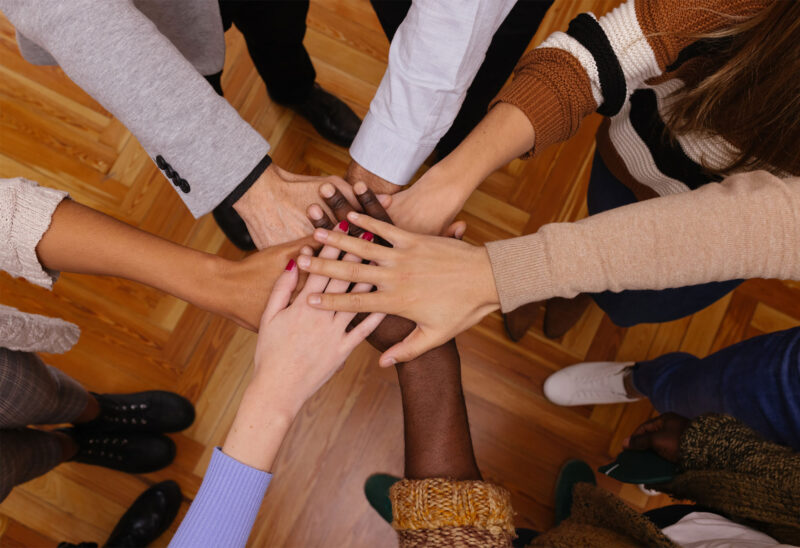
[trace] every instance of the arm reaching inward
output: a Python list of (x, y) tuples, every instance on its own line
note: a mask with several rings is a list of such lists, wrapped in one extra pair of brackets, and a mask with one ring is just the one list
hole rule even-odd
[[(215, 451), (199, 492), (171, 543), (171, 547), (217, 546), (234, 547), (245, 546), (271, 476), (266, 471), (271, 469), (282, 442), (301, 407), (342, 365), (351, 352), (383, 320), (383, 314), (370, 315), (350, 332), (346, 331), (355, 314), (330, 313), (309, 308), (303, 297), (312, 291), (342, 292), (348, 289), (349, 283), (311, 275), (296, 300), (289, 306), (290, 298), (297, 284), (298, 270), (292, 260), (277, 281), (261, 320), (255, 354), (253, 378), (246, 390), (223, 447)], [(338, 258), (339, 250), (326, 246), (319, 255), (329, 258)], [(369, 291), (370, 285), (360, 284), (352, 290), (358, 292)], [(342, 260), (348, 262), (360, 261), (356, 256), (346, 255)]]
[(201, 308), (220, 314), (252, 330), (256, 330), (273, 284), (290, 258), (294, 257), (303, 246), (314, 242), (309, 239), (293, 242), (255, 253), (240, 261), (233, 261), (179, 245), (138, 229), (66, 198), (66, 193), (38, 186), (34, 182), (18, 178), (0, 180), (0, 236), (7, 245), (0, 250), (0, 269), (47, 288), (51, 287), (57, 271), (121, 277), (153, 287), (185, 300)]
[[(132, 1), (98, 2), (90, 0), (51, 3), (22, 0), (0, 0), (0, 8), (24, 37), (46, 50), (71, 79), (129, 128), (174, 187), (195, 218), (204, 215), (228, 198), (245, 222), (258, 249), (307, 236), (312, 230), (303, 210), (317, 199), (318, 187), (325, 181), (334, 183), (351, 199), (349, 186), (340, 178), (324, 178), (296, 175), (271, 165), (268, 142), (223, 98), (218, 95), (197, 70), (210, 74), (222, 70), (225, 46), (217, 0), (193, 0), (172, 5), (150, 6), (143, 13)], [(174, 30), (176, 20), (189, 27), (177, 32), (186, 50), (186, 37), (196, 33), (203, 38), (187, 41), (207, 55), (190, 50), (199, 66), (194, 66), (182, 53), (161, 30)]]
[[(584, 118), (594, 112), (610, 118), (627, 111), (634, 91), (652, 78), (662, 75), (678, 58), (679, 53), (701, 35), (717, 31), (753, 16), (770, 4), (765, 0), (720, 3), (714, 0), (667, 0), (656, 2), (645, 0), (629, 0), (598, 19), (593, 14), (579, 14), (570, 24), (566, 32), (554, 32), (540, 45), (522, 56), (517, 65), (513, 81), (499, 93), (486, 117), (455, 150), (427, 173), (411, 188), (396, 195), (389, 211), (398, 226), (412, 231), (434, 233), (438, 226), (445, 225), (463, 206), (470, 194), (491, 173), (522, 153), (535, 155), (555, 143), (566, 141), (575, 134)], [(432, 193), (437, 198), (425, 204), (418, 200), (423, 194)]]
[(452, 5), (434, 0), (415, 0), (392, 40), (387, 68), (350, 151), (353, 161), (348, 171), (348, 182), (366, 182), (374, 192), (393, 192), (392, 185), (405, 185), (451, 126), (464, 100), (467, 91), (481, 65), (494, 34), (516, 2), (512, 0), (462, 0), (454, 10)]
[(362, 215), (349, 214), (351, 222), (388, 240), (395, 248), (389, 249), (318, 229), (314, 238), (357, 254), (377, 264), (344, 268), (333, 262), (312, 258), (304, 269), (314, 273), (376, 285), (379, 291), (358, 297), (310, 295), (311, 305), (331, 310), (376, 311), (403, 316), (417, 323), (417, 329), (403, 342), (383, 353), (382, 365), (406, 361), (454, 336), (500, 306), (505, 313), (527, 302), (607, 290), (660, 289), (741, 278), (800, 279), (800, 178), (781, 180), (763, 171), (732, 176), (720, 183), (705, 185), (697, 190), (631, 204), (575, 222), (545, 225), (537, 233), (477, 247), (445, 238), (412, 234)]

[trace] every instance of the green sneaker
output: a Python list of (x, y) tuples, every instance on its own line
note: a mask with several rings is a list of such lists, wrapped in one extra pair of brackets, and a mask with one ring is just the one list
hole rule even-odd
[(391, 523), (393, 520), (392, 506), (389, 494), (391, 486), (398, 482), (401, 478), (386, 474), (373, 474), (365, 482), (364, 489), (366, 497), (370, 504), (376, 511), (387, 523)]
[(577, 459), (573, 459), (566, 462), (562, 467), (558, 475), (555, 492), (555, 525), (557, 525), (570, 516), (573, 499), (572, 496), (573, 488), (576, 483), (590, 483), (595, 485), (596, 481), (594, 473), (591, 467), (583, 461)]

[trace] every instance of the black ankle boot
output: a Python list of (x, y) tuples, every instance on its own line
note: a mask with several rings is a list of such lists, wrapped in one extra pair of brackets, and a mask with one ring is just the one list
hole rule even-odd
[(77, 462), (95, 465), (135, 474), (154, 472), (171, 464), (175, 456), (176, 450), (174, 442), (164, 434), (144, 433), (117, 433), (83, 427), (60, 429), (59, 432), (68, 435), (75, 441), (79, 448), (78, 452), (71, 460)]
[(117, 433), (126, 432), (177, 432), (188, 428), (193, 422), (195, 415), (194, 407), (187, 399), (175, 393), (163, 391), (148, 391), (131, 394), (93, 394), (100, 406), (100, 413), (97, 418), (83, 426), (93, 429), (113, 431)]
[(169, 528), (177, 515), (182, 501), (182, 495), (178, 484), (170, 479), (152, 486), (139, 496), (122, 517), (106, 542), (105, 547), (112, 548), (130, 548), (147, 546), (154, 541)]
[(361, 125), (361, 121), (347, 104), (315, 83), (308, 97), (303, 103), (291, 104), (285, 104), (290, 108), (309, 121), (318, 133), (324, 138), (342, 147), (350, 147)]

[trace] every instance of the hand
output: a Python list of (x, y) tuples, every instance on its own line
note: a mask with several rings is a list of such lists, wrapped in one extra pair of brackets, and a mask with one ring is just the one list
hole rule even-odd
[(691, 421), (674, 413), (665, 413), (640, 425), (631, 436), (624, 441), (622, 446), (626, 449), (639, 450), (652, 450), (665, 459), (675, 463), (679, 462), (681, 438)]
[[(212, 275), (214, 282), (211, 290), (205, 292), (204, 297), (208, 302), (195, 303), (203, 308), (227, 318), (241, 326), (252, 331), (257, 331), (260, 321), (276, 280), (281, 276), (288, 261), (301, 253), (311, 255), (313, 247), (320, 246), (312, 238), (307, 238), (273, 246), (251, 254), (238, 262), (215, 257), (217, 264)], [(305, 282), (305, 273), (301, 273), (297, 288), (302, 288)]]
[[(272, 465), (282, 442), (300, 408), (334, 373), (344, 362), (348, 355), (382, 321), (382, 314), (372, 314), (349, 333), (346, 329), (354, 314), (324, 312), (310, 308), (303, 297), (288, 305), (300, 275), (292, 259), (277, 280), (261, 319), (254, 359), (254, 375), (244, 394), (235, 418), (222, 449), (225, 453), (245, 464), (263, 470), (268, 470)], [(300, 295), (304, 297), (310, 291), (343, 292), (349, 287), (349, 283), (311, 275)], [(319, 256), (337, 258), (340, 251), (328, 246), (322, 249)], [(359, 283), (352, 290), (358, 292), (368, 291), (371, 286)], [(342, 260), (356, 263), (360, 258), (347, 254)]]
[[(383, 314), (372, 314), (348, 333), (347, 328), (354, 317), (355, 313), (333, 313), (312, 308), (306, 303), (308, 294), (322, 292), (326, 294), (345, 293), (350, 283), (321, 276), (309, 276), (306, 284), (292, 304), (288, 305), (298, 278), (298, 270), (291, 261), (286, 270), (278, 279), (261, 320), (254, 359), (255, 365), (254, 379), (264, 379), (269, 386), (270, 397), (273, 403), (291, 412), (297, 412), (307, 398), (319, 389), (343, 363), (352, 350), (370, 334), (383, 318)], [(339, 250), (327, 245), (320, 253), (319, 257), (334, 260), (339, 256)], [(358, 284), (352, 289), (356, 293), (369, 292), (369, 284)], [(348, 253), (341, 261), (357, 264), (361, 259)]]
[[(382, 352), (403, 339), (415, 329), (415, 323), (399, 316), (388, 315), (367, 339), (373, 347)], [(357, 199), (362, 208), (369, 216), (391, 223), (390, 219), (384, 208), (370, 188), (364, 182), (357, 182), (353, 187)], [(352, 207), (336, 188), (331, 185), (325, 184), (320, 188), (320, 193), (326, 204), (334, 213), (337, 220), (344, 220), (349, 212), (354, 211)], [(308, 211), (310, 220), (315, 227), (330, 230), (334, 228), (334, 221), (324, 214), (321, 208), (315, 205), (310, 207)], [(351, 226), (350, 231), (353, 235), (364, 237), (364, 231), (357, 227)], [(363, 313), (356, 316), (352, 325), (356, 325), (367, 315)]]
[(384, 222), (352, 212), (347, 215), (351, 222), (388, 241), (394, 248), (385, 248), (366, 241), (318, 228), (313, 235), (316, 240), (356, 254), (377, 265), (344, 264), (319, 258), (300, 257), (298, 265), (308, 272), (354, 282), (366, 282), (377, 286), (378, 292), (361, 295), (324, 295), (315, 293), (309, 294), (309, 304), (321, 309), (355, 312), (382, 312), (401, 316), (415, 322), (418, 326), (403, 342), (396, 344), (384, 353), (380, 361), (382, 367), (408, 361), (441, 344), (480, 321), (485, 315), (499, 308), (499, 300), (487, 251), (484, 247), (476, 247), (454, 239), (412, 234)]
[(305, 211), (309, 205), (318, 201), (319, 187), (326, 182), (336, 186), (346, 198), (356, 203), (349, 185), (340, 177), (317, 177), (293, 174), (282, 169), (272, 163), (246, 193), (234, 204), (234, 208), (244, 220), (257, 248), (262, 249), (301, 238), (312, 233), (313, 228), (306, 218)]
[(423, 234), (453, 236), (447, 230), (468, 199), (471, 189), (454, 184), (455, 180), (465, 178), (450, 174), (437, 165), (430, 169), (415, 183), (411, 187), (393, 195), (388, 211), (396, 225), (408, 231)]

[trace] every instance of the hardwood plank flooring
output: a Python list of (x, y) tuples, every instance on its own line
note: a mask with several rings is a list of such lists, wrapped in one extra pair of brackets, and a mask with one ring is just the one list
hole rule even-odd
[[(83, 335), (71, 353), (43, 357), (96, 392), (175, 389), (196, 403), (199, 418), (189, 431), (173, 436), (180, 448), (175, 464), (159, 473), (135, 476), (70, 463), (15, 489), (0, 506), (0, 546), (54, 546), (61, 540), (102, 542), (123, 510), (148, 485), (169, 477), (178, 480), (185, 494), (184, 512), (197, 491), (212, 449), (223, 441), (249, 374), (255, 335), (173, 298), (127, 281), (64, 274), (52, 293), (0, 273), (0, 302), (31, 312), (61, 317), (80, 325)], [(493, 314), (457, 339), (463, 356), (464, 382), (477, 458), (486, 477), (511, 489), (519, 525), (544, 530), (552, 524), (554, 481), (562, 461), (579, 456), (595, 466), (608, 462), (632, 429), (654, 412), (648, 403), (559, 409), (542, 396), (542, 383), (551, 372), (581, 360), (643, 359), (678, 350), (704, 355), (751, 336), (800, 324), (800, 283), (752, 279), (724, 299), (689, 318), (666, 324), (619, 328), (593, 304), (576, 328), (556, 342), (543, 337), (540, 320), (517, 345), (505, 338), (500, 314)], [(136, 141), (116, 119), (78, 88), (56, 67), (33, 67), (19, 57), (12, 26), (0, 16), (0, 177), (25, 176), (48, 186), (68, 190), (75, 199), (165, 238), (234, 259), (244, 256), (223, 238), (210, 216), (195, 221)], [(402, 421), (399, 390), (393, 371), (377, 368), (375, 351), (364, 344), (353, 354), (345, 368), (307, 404), (291, 431), (274, 468), (275, 475), (251, 538), (251, 546), (395, 546), (392, 530), (370, 509), (363, 495), (363, 482), (372, 472), (402, 473)], [(487, 179), (459, 216), (469, 222), (466, 240), (475, 243), (529, 233), (548, 222), (574, 220), (586, 215), (585, 196), (599, 116), (590, 116), (570, 142), (552, 147), (530, 162), (516, 160)], [(362, 0), (311, 0), (306, 42), (322, 85), (346, 100), (360, 116), (365, 113), (382, 75), (390, 47), (369, 4)], [(349, 160), (348, 152), (321, 139), (304, 119), (271, 102), (248, 56), (241, 36), (235, 29), (227, 32), (227, 54), (223, 82), (228, 101), (271, 143), (274, 160), (289, 170), (315, 175), (343, 173)], [(532, 42), (532, 47), (554, 30), (564, 30), (574, 14), (591, 10), (600, 16), (617, 1), (558, 0)], [(665, 497), (647, 497), (636, 489), (601, 477), (600, 483), (640, 510), (667, 504)], [(171, 535), (167, 533), (155, 545), (166, 546)]]

